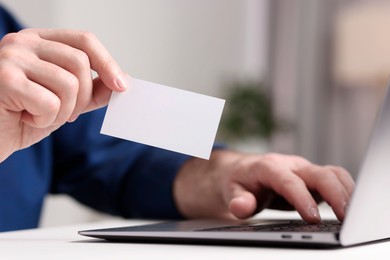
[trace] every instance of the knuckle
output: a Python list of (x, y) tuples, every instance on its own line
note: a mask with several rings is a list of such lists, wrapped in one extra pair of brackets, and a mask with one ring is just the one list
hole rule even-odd
[(51, 98), (45, 101), (45, 105), (47, 113), (47, 114), (54, 115), (58, 114), (59, 111), (61, 107), (61, 102), (59, 98)]
[(285, 194), (293, 187), (298, 184), (300, 184), (299, 179), (295, 178), (292, 176), (283, 174), (279, 176), (279, 182), (278, 180), (279, 186), (279, 193), (281, 194)]
[(339, 175), (347, 174), (349, 172), (346, 169), (340, 166), (329, 165), (325, 166), (336, 174)]
[(106, 59), (108, 60), (104, 60), (101, 65), (100, 68), (100, 70), (106, 70), (114, 65), (115, 65), (115, 61), (112, 59)]
[(29, 34), (33, 34), (31, 33), (35, 34), (37, 33), (37, 29), (33, 28), (27, 28), (20, 30), (19, 33)]
[(248, 162), (245, 166), (245, 170), (246, 168), (250, 173), (254, 173), (264, 170), (265, 166), (264, 162), (259, 160), (255, 160), (257, 161), (252, 162), (248, 164)]
[(326, 166), (322, 169), (324, 169), (324, 175), (325, 175), (329, 178), (337, 178), (337, 176), (341, 175), (341, 168), (330, 166)]
[(311, 164), (310, 161), (305, 158), (301, 156), (296, 155), (292, 155), (292, 158), (298, 162), (300, 162), (300, 163), (305, 165), (309, 165)]
[(278, 177), (280, 178), (280, 183), (281, 183), (283, 187), (289, 187), (293, 185), (297, 182), (297, 179), (292, 177), (291, 175), (282, 174)]
[(68, 74), (70, 75), (66, 76), (66, 80), (65, 78), (67, 88), (66, 89), (69, 94), (69, 96), (73, 96), (77, 95), (79, 88), (79, 81), (77, 77), (72, 74)]
[(269, 162), (274, 163), (280, 163), (281, 161), (290, 160), (288, 161), (292, 160), (300, 164), (304, 164), (305, 165), (309, 164), (309, 161), (304, 158), (300, 156), (294, 155), (289, 155), (277, 153), (268, 153), (264, 155), (262, 155), (262, 158)]
[(269, 154), (265, 154), (263, 157), (266, 161), (271, 162), (276, 162), (280, 159), (280, 155), (275, 153), (267, 153)]
[(88, 55), (84, 52), (79, 50), (75, 50), (74, 59), (74, 60), (76, 64), (77, 68), (90, 68), (90, 63)]
[(284, 168), (283, 159), (281, 160), (280, 155), (275, 153), (270, 153), (264, 155), (260, 157), (260, 159), (256, 161), (253, 165), (253, 166), (262, 171), (266, 171), (273, 175), (284, 174), (284, 170), (281, 168)]
[(335, 188), (335, 184), (336, 186), (339, 182), (339, 179), (336, 172), (328, 169), (325, 169), (321, 174), (320, 178), (317, 179), (315, 183), (318, 190), (326, 190), (330, 188), (330, 187)]
[(6, 62), (11, 62), (16, 59), (19, 55), (19, 52), (15, 50), (12, 48), (4, 48), (0, 50), (0, 60), (2, 64)]
[(232, 176), (236, 176), (241, 174), (245, 172), (248, 172), (248, 163), (243, 160), (239, 160), (241, 161), (236, 162), (233, 166), (231, 170), (232, 170)]
[(15, 70), (12, 66), (8, 66), (8, 64), (0, 63), (0, 84), (3, 91), (7, 92), (12, 95), (18, 94), (18, 92), (22, 90), (21, 86), (24, 86), (26, 83), (26, 79), (25, 75), (18, 72), (15, 72)]
[(20, 31), (21, 32), (9, 33), (4, 36), (3, 37), (0, 42), (0, 47), (11, 46), (18, 46), (19, 49), (21, 47), (19, 46), (35, 45), (36, 43), (37, 42), (35, 37), (30, 33), (24, 33)]
[(24, 29), (18, 32), (9, 33), (2, 37), (0, 43), (0, 47), (10, 46), (17, 45), (19, 49), (20, 47), (21, 46), (30, 46), (30, 47), (37, 44), (39, 36), (38, 36), (34, 30), (30, 29)]
[(252, 172), (258, 172), (264, 165), (265, 161), (263, 159), (262, 161), (262, 156), (254, 155), (252, 156), (245, 156), (238, 159), (235, 163), (236, 168), (241, 169), (242, 169), (242, 171), (251, 173)]
[(97, 37), (92, 33), (88, 31), (80, 31), (79, 39), (81, 46), (88, 49), (93, 47), (94, 46), (96, 41), (97, 41)]
[(57, 117), (59, 113), (61, 105), (60, 99), (55, 97), (49, 98), (46, 97), (48, 96), (42, 96), (36, 100), (40, 100), (44, 105), (43, 107), (45, 112), (41, 114), (38, 116), (34, 116), (34, 122), (36, 126), (41, 128), (48, 127), (54, 124)]
[(0, 77), (2, 84), (2, 86), (10, 86), (19, 82), (19, 76), (11, 69), (5, 64), (4, 63), (0, 63)]
[(1, 41), (1, 46), (12, 44), (17, 44), (21, 42), (22, 35), (19, 33), (9, 33), (4, 36)]

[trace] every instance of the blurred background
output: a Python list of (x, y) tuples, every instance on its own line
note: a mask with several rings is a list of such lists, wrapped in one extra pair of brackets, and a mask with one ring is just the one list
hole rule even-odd
[[(390, 1), (382, 0), (160, 0), (82, 0), (37, 0), (33, 1), (13, 0), (1, 0), (3, 4), (18, 17), (26, 27), (55, 27), (81, 29), (93, 32), (106, 46), (125, 71), (138, 78), (200, 93), (228, 99), (217, 137), (218, 141), (226, 143), (236, 149), (251, 152), (278, 152), (301, 155), (318, 164), (335, 164), (343, 166), (355, 176), (359, 168), (375, 117), (389, 77), (390, 63)], [(105, 216), (86, 209), (63, 195), (48, 198), (42, 220), (43, 226), (94, 220)], [(74, 214), (60, 214), (67, 206), (80, 213)]]

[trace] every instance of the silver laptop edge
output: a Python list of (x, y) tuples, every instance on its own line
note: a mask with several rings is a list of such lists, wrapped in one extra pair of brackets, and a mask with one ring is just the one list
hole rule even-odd
[(369, 145), (356, 181), (356, 185), (352, 199), (348, 207), (347, 214), (340, 233), (340, 243), (345, 246), (383, 239), (390, 237), (390, 225), (387, 223), (390, 218), (390, 136), (390, 92), (388, 86), (380, 109), (379, 110), (375, 124), (373, 128)]

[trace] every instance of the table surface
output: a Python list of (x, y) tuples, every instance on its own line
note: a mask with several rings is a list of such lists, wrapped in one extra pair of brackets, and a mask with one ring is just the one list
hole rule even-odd
[[(144, 220), (128, 220), (114, 219), (104, 221), (67, 226), (0, 233), (0, 259), (125, 259), (192, 259), (273, 259), (312, 259), (388, 259), (390, 252), (390, 241), (337, 249), (310, 249), (288, 248), (230, 246), (200, 245), (166, 244), (128, 243), (115, 243), (84, 237), (77, 234), (79, 230), (125, 226), (144, 224), (153, 222)], [(298, 217), (296, 213), (281, 213), (277, 211), (267, 210), (257, 216), (263, 218)], [(327, 218), (335, 216), (325, 210), (321, 210), (321, 214)]]

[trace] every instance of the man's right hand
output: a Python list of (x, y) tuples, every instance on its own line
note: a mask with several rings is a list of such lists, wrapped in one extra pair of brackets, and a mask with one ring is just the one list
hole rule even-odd
[[(0, 42), (0, 163), (16, 151), (28, 147), (44, 138), (67, 122), (72, 122), (81, 114), (107, 105), (110, 95), (112, 91), (124, 91), (127, 86), (126, 82), (129, 76), (123, 73), (120, 68), (103, 45), (93, 34), (81, 31), (58, 29), (28, 29), (6, 35)], [(98, 77), (92, 80), (91, 69), (97, 71)]]

